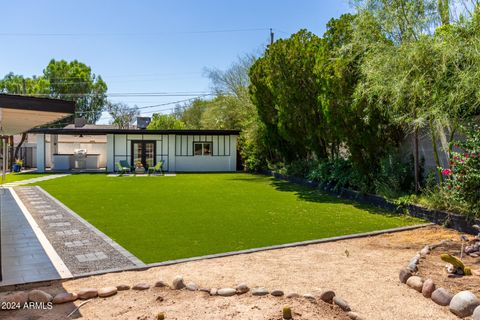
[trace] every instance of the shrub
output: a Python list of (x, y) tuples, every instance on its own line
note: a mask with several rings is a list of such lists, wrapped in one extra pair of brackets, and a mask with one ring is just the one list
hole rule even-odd
[(450, 168), (443, 168), (442, 173), (445, 178), (444, 184), (442, 185), (443, 191), (447, 194), (454, 200), (464, 205), (468, 210), (470, 215), (480, 215), (480, 126), (475, 124), (468, 127), (464, 128), (465, 136), (465, 140), (453, 142), (457, 151), (452, 153), (450, 159)]
[(335, 190), (339, 190), (342, 188), (353, 187), (352, 183), (354, 175), (351, 161), (344, 159), (339, 158), (335, 160), (327, 161), (320, 162), (314, 169), (312, 169), (308, 175), (308, 179), (318, 182), (323, 185), (334, 189)]
[(379, 172), (376, 174), (374, 183), (375, 185), (375, 193), (387, 198), (392, 199), (413, 191), (414, 189), (414, 185), (413, 162), (407, 162), (403, 161), (399, 154), (391, 154), (381, 160)]

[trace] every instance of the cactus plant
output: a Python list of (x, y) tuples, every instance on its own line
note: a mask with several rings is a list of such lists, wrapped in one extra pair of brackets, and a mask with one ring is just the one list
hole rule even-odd
[(470, 268), (465, 266), (463, 262), (459, 259), (447, 253), (445, 253), (440, 256), (442, 260), (449, 263), (455, 267), (462, 270), (465, 276), (466, 275), (472, 275), (471, 269)]
[(284, 320), (288, 320), (293, 319), (292, 314), (291, 308), (287, 306), (286, 305), (283, 309), (283, 318)]

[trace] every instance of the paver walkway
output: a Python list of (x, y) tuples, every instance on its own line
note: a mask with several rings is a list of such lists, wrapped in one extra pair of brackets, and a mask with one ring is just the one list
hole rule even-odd
[(24, 186), (14, 188), (23, 203), (57, 253), (74, 276), (114, 270), (123, 270), (146, 265), (108, 237), (38, 186), (28, 187)]
[(0, 281), (0, 286), (20, 283), (59, 279), (60, 275), (51, 261), (28, 221), (8, 189), (0, 189), (0, 199), (2, 207), (1, 228), (2, 263), (3, 269), (3, 281)]
[(58, 178), (64, 177), (70, 175), (68, 174), (51, 174), (53, 175), (48, 175), (29, 179), (16, 181), (4, 184), (3, 187), (7, 188), (8, 187), (12, 187), (29, 184)]

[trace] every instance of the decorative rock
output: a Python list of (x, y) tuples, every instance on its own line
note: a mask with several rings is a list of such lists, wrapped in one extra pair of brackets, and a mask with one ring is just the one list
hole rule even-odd
[(284, 295), (284, 292), (281, 290), (273, 290), (271, 293), (272, 296), (279, 297)]
[(421, 291), (423, 296), (427, 298), (430, 298), (433, 292), (436, 288), (436, 286), (432, 279), (427, 279), (423, 284), (422, 290)]
[(447, 290), (443, 288), (439, 288), (432, 292), (431, 298), (434, 302), (442, 306), (446, 306), (449, 305), (454, 295)]
[(310, 294), (304, 294), (303, 297), (311, 302), (316, 302), (316, 299), (314, 295)]
[(480, 306), (479, 306), (477, 307), (476, 307), (473, 313), (472, 318), (474, 320), (480, 320)]
[(199, 291), (203, 292), (210, 293), (211, 289), (209, 288), (200, 288)]
[(131, 288), (134, 290), (146, 290), (150, 288), (150, 285), (146, 283), (139, 283), (135, 285)]
[(121, 284), (123, 285), (119, 285), (116, 287), (118, 291), (121, 291), (130, 290), (130, 286), (129, 285), (125, 285)]
[(98, 296), (104, 298), (112, 296), (116, 294), (118, 289), (115, 287), (105, 287), (98, 290)]
[(294, 298), (298, 298), (301, 296), (297, 293), (293, 292), (288, 294), (287, 293), (286, 298), (290, 298), (290, 299)]
[(60, 304), (70, 302), (77, 300), (77, 294), (74, 293), (64, 292), (62, 293), (56, 294), (52, 301), (54, 305), (55, 304)]
[(362, 319), (358, 313), (352, 311), (348, 311), (350, 312), (347, 312), (347, 315), (350, 319), (355, 320), (362, 320)]
[(209, 292), (211, 296), (213, 296), (217, 295), (218, 291), (216, 288), (214, 288), (210, 289), (210, 292)]
[(194, 283), (190, 283), (186, 285), (186, 289), (190, 291), (196, 291), (198, 290), (198, 286)]
[(421, 257), (426, 257), (430, 252), (430, 248), (427, 244), (419, 253)]
[(29, 301), (34, 302), (41, 303), (45, 303), (50, 302), (53, 298), (51, 295), (41, 290), (33, 290), (29, 292), (28, 297)]
[(239, 284), (236, 288), (237, 295), (238, 294), (242, 294), (246, 293), (251, 289), (245, 284)]
[(16, 292), (12, 294), (5, 296), (2, 298), (2, 302), (11, 303), (16, 305), (18, 304), (21, 306), (28, 302), (28, 296), (29, 296), (28, 292), (20, 291), (21, 292)]
[(222, 288), (217, 291), (217, 293), (219, 296), (228, 297), (232, 296), (236, 294), (236, 290), (232, 288)]
[(173, 280), (172, 285), (173, 289), (178, 290), (185, 288), (185, 284), (183, 280), (183, 277), (179, 276), (178, 276)]
[(252, 295), (255, 296), (263, 296), (268, 294), (270, 292), (265, 288), (261, 287), (257, 287), (257, 288), (252, 289)]
[(78, 299), (86, 300), (87, 299), (93, 298), (98, 296), (98, 292), (97, 289), (91, 288), (82, 288), (77, 294)]
[(407, 268), (402, 268), (400, 271), (399, 276), (399, 280), (400, 278), (401, 283), (406, 283), (408, 279), (408, 278), (412, 276), (412, 272)]
[(336, 296), (333, 298), (333, 302), (334, 304), (339, 306), (342, 310), (347, 312), (350, 311), (351, 311), (351, 309), (347, 302), (341, 298), (340, 298)]
[(162, 288), (164, 287), (168, 287), (167, 283), (166, 283), (162, 280), (158, 280), (160, 281), (155, 282), (154, 287), (158, 287)]
[(335, 296), (335, 295), (334, 291), (329, 290), (325, 290), (320, 293), (319, 298), (323, 301), (328, 303), (332, 303), (333, 299)]
[(421, 277), (417, 276), (412, 276), (407, 280), (406, 284), (412, 288), (419, 292), (422, 292), (423, 285), (423, 281)]
[(480, 305), (480, 301), (472, 292), (468, 291), (461, 291), (455, 295), (450, 302), (449, 307), (450, 311), (459, 317), (462, 318), (472, 315), (475, 309)]

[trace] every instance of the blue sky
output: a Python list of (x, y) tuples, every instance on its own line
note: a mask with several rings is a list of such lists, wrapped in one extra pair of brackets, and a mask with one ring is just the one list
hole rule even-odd
[[(209, 91), (209, 83), (203, 72), (205, 67), (225, 69), (239, 56), (249, 53), (261, 53), (269, 39), (269, 28), (273, 28), (277, 37), (285, 37), (303, 27), (321, 36), (328, 20), (349, 11), (348, 0), (254, 0), (232, 1), (219, 0), (123, 1), (90, 0), (74, 1), (57, 0), (47, 1), (1, 1), (2, 20), (0, 18), (0, 77), (11, 71), (28, 76), (40, 74), (50, 59), (80, 60), (93, 68), (94, 73), (101, 75), (107, 83), (110, 93), (129, 93), (188, 92), (194, 94)], [(110, 99), (142, 107), (190, 98), (181, 96), (159, 97), (117, 97)], [(155, 111), (168, 112), (168, 106), (142, 109), (143, 114), (148, 116)], [(109, 116), (102, 116), (101, 122), (108, 122)]]

